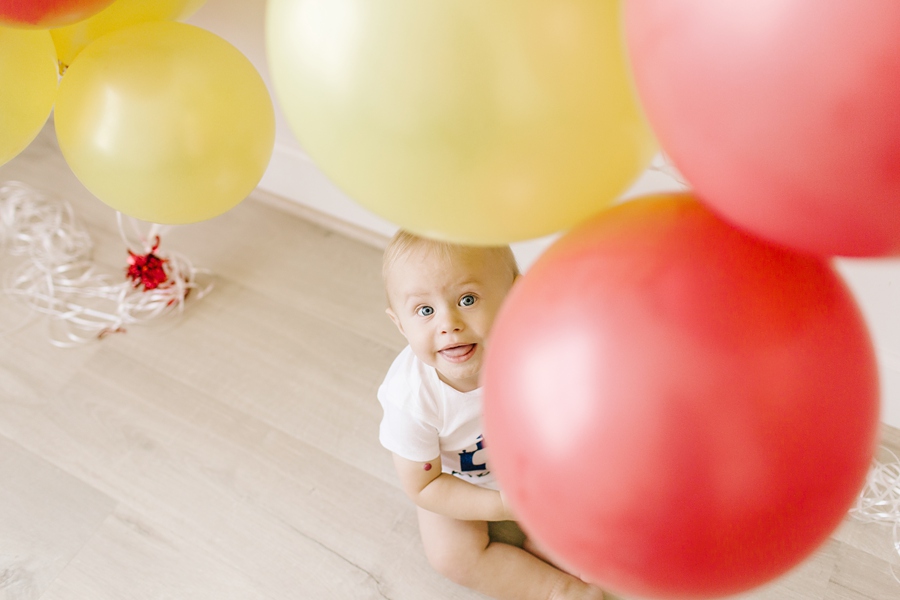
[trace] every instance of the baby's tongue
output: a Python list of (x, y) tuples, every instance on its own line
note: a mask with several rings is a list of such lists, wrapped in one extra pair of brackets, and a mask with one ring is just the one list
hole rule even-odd
[(453, 358), (457, 358), (465, 355), (471, 350), (472, 346), (471, 344), (467, 345), (463, 345), (445, 349), (441, 351), (443, 355)]

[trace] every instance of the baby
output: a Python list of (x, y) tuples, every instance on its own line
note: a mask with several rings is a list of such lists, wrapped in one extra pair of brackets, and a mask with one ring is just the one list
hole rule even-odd
[(458, 583), (498, 599), (601, 599), (604, 593), (539, 558), (539, 554), (527, 540), (522, 548), (490, 539), (488, 522), (514, 520), (487, 465), (482, 437), (480, 376), (490, 328), (507, 293), (520, 273), (510, 247), (468, 247), (429, 240), (402, 231), (393, 237), (384, 255), (383, 274), (389, 305), (387, 313), (409, 344), (395, 360), (377, 394), (384, 411), (379, 440), (391, 453), (404, 491), (417, 505), (419, 527), (427, 558), (438, 572)]

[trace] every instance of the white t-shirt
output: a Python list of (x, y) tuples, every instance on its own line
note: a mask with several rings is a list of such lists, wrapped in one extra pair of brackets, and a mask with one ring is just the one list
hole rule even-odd
[(498, 490), (494, 477), (488, 469), (482, 435), (482, 389), (478, 389), (465, 393), (456, 390), (439, 379), (436, 370), (420, 361), (408, 345), (394, 361), (378, 391), (378, 398), (385, 412), (380, 427), (380, 441), (384, 447), (403, 458), (417, 462), (426, 462), (440, 455), (443, 471), (480, 486)]

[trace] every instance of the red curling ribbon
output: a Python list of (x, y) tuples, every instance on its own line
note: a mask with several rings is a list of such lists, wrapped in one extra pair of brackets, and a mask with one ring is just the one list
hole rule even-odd
[(156, 289), (168, 280), (165, 268), (168, 259), (159, 257), (155, 254), (160, 244), (160, 237), (156, 236), (154, 245), (150, 251), (143, 255), (134, 254), (129, 248), (129, 253), (127, 273), (128, 278), (132, 280), (133, 287), (137, 288), (143, 285), (145, 291)]

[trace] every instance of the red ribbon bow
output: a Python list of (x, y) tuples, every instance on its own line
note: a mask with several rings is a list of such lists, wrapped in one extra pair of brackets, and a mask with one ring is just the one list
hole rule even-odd
[(164, 266), (167, 260), (156, 255), (155, 253), (161, 241), (157, 235), (155, 243), (150, 252), (144, 255), (140, 255), (134, 254), (129, 248), (129, 266), (127, 269), (127, 275), (132, 281), (135, 288), (143, 285), (146, 292), (157, 288), (168, 280)]

